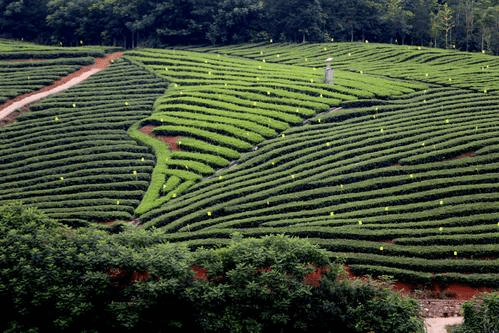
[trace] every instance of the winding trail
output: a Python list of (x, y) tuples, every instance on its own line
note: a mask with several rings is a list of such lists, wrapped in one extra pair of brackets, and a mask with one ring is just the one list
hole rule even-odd
[(81, 67), (80, 69), (55, 81), (49, 85), (35, 91), (18, 96), (8, 101), (2, 105), (0, 105), (0, 117), (1, 125), (5, 125), (14, 121), (16, 116), (12, 117), (13, 113), (17, 111), (17, 113), (27, 111), (26, 106), (32, 103), (40, 100), (50, 95), (63, 91), (80, 83), (95, 74), (103, 70), (109, 66), (112, 61), (119, 58), (123, 55), (123, 52), (116, 52), (101, 58), (96, 58), (94, 64)]

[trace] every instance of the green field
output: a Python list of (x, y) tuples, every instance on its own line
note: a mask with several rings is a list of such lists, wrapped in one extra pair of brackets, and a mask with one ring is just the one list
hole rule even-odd
[[(0, 203), (18, 199), (37, 206), (62, 222), (75, 225), (139, 218), (145, 228), (161, 228), (171, 241), (206, 247), (225, 245), (235, 232), (250, 236), (286, 234), (310, 239), (327, 249), (333, 257), (343, 257), (354, 273), (393, 276), (401, 280), (424, 284), (458, 282), (497, 287), (499, 282), (499, 108), (499, 57), (409, 46), (355, 43), (329, 44), (247, 44), (235, 46), (180, 49), (139, 49), (126, 52), (124, 58), (80, 85), (36, 104), (13, 124), (0, 129)], [(0, 59), (14, 59), (10, 54), (31, 54), (35, 48), (0, 45)], [(323, 69), (327, 57), (334, 57), (334, 85), (323, 84)], [(54, 68), (64, 65), (69, 57), (65, 53), (47, 63)], [(166, 137), (176, 139), (177, 151), (160, 140)], [(0, 75), (0, 87), (16, 77)], [(153, 129), (150, 135), (140, 130), (148, 126)]]

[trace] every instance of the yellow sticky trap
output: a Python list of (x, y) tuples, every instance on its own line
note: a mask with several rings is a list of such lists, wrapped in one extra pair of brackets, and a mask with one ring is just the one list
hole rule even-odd
[(62, 182), (64, 179), (64, 177), (61, 176), (60, 179)]
[(360, 225), (364, 224), (363, 223), (362, 220), (359, 220), (358, 223)]
[(334, 216), (334, 212), (330, 212), (330, 215), (331, 217)]
[(137, 171), (135, 170), (133, 170), (132, 174), (135, 175), (137, 175)]
[(208, 211), (207, 214), (208, 216), (212, 216), (212, 212), (210, 211)]
[(383, 245), (382, 247), (381, 245), (379, 249), (381, 250), (379, 251), (381, 251), (385, 250), (384, 249)]
[(120, 200), (117, 200), (116, 203), (118, 205), (120, 205)]
[(454, 256), (457, 256), (458, 254), (458, 252), (456, 251), (454, 251)]
[(444, 205), (444, 201), (442, 200), (440, 200), (439, 204), (442, 205)]
[(74, 102), (72, 105), (73, 108), (76, 108), (76, 104)]
[(439, 227), (439, 231), (441, 232), (445, 229), (443, 227)]

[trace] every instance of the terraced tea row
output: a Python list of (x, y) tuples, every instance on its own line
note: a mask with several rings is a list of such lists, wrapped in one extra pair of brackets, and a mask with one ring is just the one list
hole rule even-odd
[(127, 135), (128, 128), (135, 122), (151, 114), (153, 101), (165, 91), (165, 81), (126, 61), (118, 61), (108, 69), (92, 77), (80, 85), (64, 92), (47, 98), (32, 107), (30, 112), (19, 116), (16, 123), (0, 129), (0, 155), (3, 162), (0, 168), (0, 203), (12, 200), (22, 200), (26, 203), (36, 205), (53, 217), (70, 224), (84, 224), (90, 221), (132, 220), (134, 211), (148, 187), (155, 159), (147, 147), (141, 146)]
[(458, 87), (486, 93), (497, 92), (499, 88), (499, 58), (484, 54), (475, 54), (456, 51), (412, 46), (405, 46), (395, 47), (391, 45), (371, 43), (335, 43), (302, 45), (296, 44), (289, 44), (285, 46), (278, 44), (264, 44), (247, 44), (235, 46), (201, 48), (195, 50), (244, 57), (267, 62), (314, 67), (323, 67), (326, 58), (334, 57), (333, 68), (372, 75), (380, 75), (393, 78), (406, 79), (442, 85)]
[(0, 40), (0, 104), (21, 94), (33, 91), (49, 84), (63, 76), (75, 71), (81, 67), (90, 64), (94, 62), (95, 57), (103, 57), (104, 53), (102, 48), (63, 48), (45, 47), (33, 44), (25, 43), (19, 43), (8, 41)]
[(354, 272), (378, 275), (387, 274), (406, 281), (417, 281), (422, 283), (460, 281), (497, 286), (499, 270), (499, 187), (499, 114), (495, 107), (499, 97), (455, 88), (433, 88), (367, 107), (349, 108), (316, 116), (305, 124), (288, 129), (282, 135), (260, 143), (257, 150), (245, 153), (234, 167), (196, 185), (193, 189), (165, 205), (141, 216), (148, 226), (160, 227), (175, 241), (186, 241), (192, 246), (216, 246), (226, 242), (234, 232), (254, 236), (278, 233), (310, 238), (329, 250), (332, 256), (344, 257)]
[[(150, 190), (136, 212), (141, 214), (177, 196), (195, 182), (214, 173), (218, 169), (229, 166), (233, 160), (237, 160), (241, 153), (250, 151), (266, 140), (273, 138), (291, 126), (299, 125), (306, 119), (340, 105), (346, 101), (353, 102), (363, 98), (383, 98), (424, 89), (427, 85), (370, 77), (342, 71), (338, 72), (335, 85), (324, 85), (322, 69), (273, 64), (232, 57), (188, 51), (168, 50), (137, 50), (126, 53), (129, 59), (148, 68), (172, 83), (169, 89), (156, 103), (154, 114), (134, 125), (131, 132), (134, 137), (145, 142), (153, 148), (158, 158)], [(171, 152), (162, 141), (172, 141), (171, 149), (185, 153)]]

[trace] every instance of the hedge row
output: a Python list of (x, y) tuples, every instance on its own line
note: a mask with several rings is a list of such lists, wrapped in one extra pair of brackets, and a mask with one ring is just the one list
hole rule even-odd
[(128, 128), (135, 122), (150, 115), (154, 101), (166, 88), (165, 82), (151, 73), (124, 60), (119, 60), (106, 69), (80, 84), (60, 94), (48, 97), (31, 108), (30, 112), (19, 117), (16, 123), (0, 129), (1, 157), (5, 162), (0, 168), (0, 202), (21, 198), (25, 203), (39, 206), (45, 209), (49, 215), (69, 224), (81, 225), (87, 222), (122, 220), (128, 221), (134, 217), (134, 213), (149, 185), (154, 163), (154, 156), (149, 148), (139, 144), (127, 135)]
[[(133, 128), (149, 125), (154, 125), (153, 136), (182, 136), (177, 144), (180, 148), (188, 150), (194, 160), (194, 153), (208, 154), (213, 152), (227, 158), (226, 152), (220, 152), (214, 147), (229, 148), (240, 154), (277, 135), (290, 126), (302, 123), (306, 118), (330, 109), (331, 105), (374, 96), (379, 91), (381, 97), (422, 89), (424, 85), (367, 78), (361, 82), (361, 74), (343, 73), (341, 83), (333, 86), (322, 84), (322, 72), (316, 68), (270, 64), (242, 59), (189, 51), (140, 49), (128, 52), (127, 56), (132, 62), (142, 65), (171, 82), (168, 92), (155, 103), (155, 113)], [(191, 168), (182, 171), (173, 166), (187, 166), (186, 162), (174, 155), (163, 165), (157, 165), (162, 174), (173, 175), (191, 181), (208, 175), (208, 169)], [(146, 196), (144, 206), (153, 207), (165, 202), (160, 192), (156, 192)], [(162, 184), (152, 184), (151, 191), (160, 191)], [(167, 182), (167, 177), (153, 177), (154, 181)], [(158, 164), (163, 162), (164, 158), (158, 158)], [(237, 154), (231, 154), (236, 159)], [(138, 213), (144, 212), (141, 208)]]

